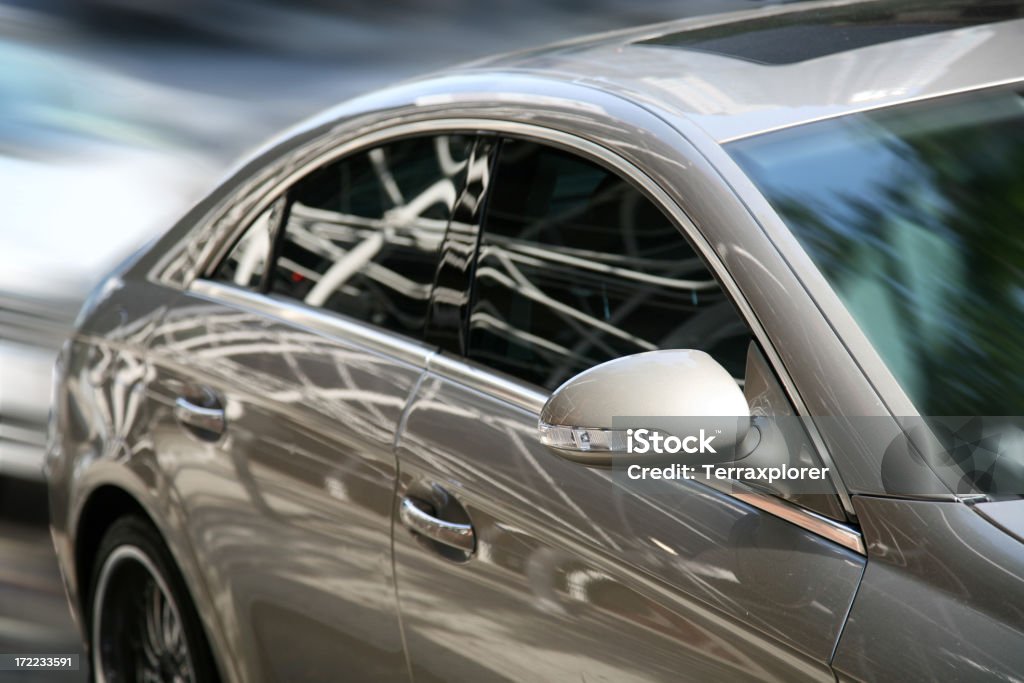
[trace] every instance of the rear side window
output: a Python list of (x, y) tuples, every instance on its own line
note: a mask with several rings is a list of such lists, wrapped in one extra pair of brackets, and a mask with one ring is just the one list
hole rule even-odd
[(321, 168), (297, 183), (289, 193), (282, 229), (276, 240), (274, 268), (269, 279), (271, 292), (417, 338), (423, 334), (430, 290), (438, 264), (440, 246), (457, 196), (461, 190), (472, 137), (447, 135), (406, 139), (351, 156)]
[(267, 266), (271, 250), (272, 237), (281, 217), (281, 213), (286, 203), (280, 199), (263, 212), (245, 232), (232, 248), (225, 259), (221, 263), (212, 277), (216, 280), (227, 282), (248, 289), (259, 289), (262, 285), (267, 272)]
[(468, 356), (477, 361), (549, 390), (583, 370), (621, 356), (663, 348), (694, 348), (709, 352), (739, 379), (743, 376), (750, 333), (722, 289), (673, 223), (633, 185), (598, 165), (565, 152), (529, 142), (507, 140), (502, 143), (482, 233), (469, 320)]

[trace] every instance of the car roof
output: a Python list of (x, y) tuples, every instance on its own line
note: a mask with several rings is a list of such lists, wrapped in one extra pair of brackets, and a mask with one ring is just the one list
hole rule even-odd
[(1024, 0), (896, 0), (857, 2), (831, 0), (765, 7), (760, 9), (696, 18), (592, 36), (548, 47), (477, 61), (457, 71), (518, 72), (559, 77), (605, 90), (647, 105), (661, 113), (691, 119), (719, 143), (829, 117), (1024, 79), (1024, 18)]

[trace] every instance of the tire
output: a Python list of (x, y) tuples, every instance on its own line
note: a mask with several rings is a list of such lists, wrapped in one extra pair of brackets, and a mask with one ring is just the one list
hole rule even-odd
[(210, 648), (197, 613), (182, 579), (160, 535), (150, 523), (138, 516), (130, 515), (116, 520), (103, 536), (91, 574), (88, 620), (93, 680), (97, 683), (215, 683), (219, 681)]

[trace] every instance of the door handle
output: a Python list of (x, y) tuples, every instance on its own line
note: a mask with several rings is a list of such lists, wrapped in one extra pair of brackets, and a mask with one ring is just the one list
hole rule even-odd
[(401, 521), (408, 529), (429, 539), (458, 550), (471, 554), (475, 548), (475, 532), (471, 524), (450, 522), (439, 518), (428, 512), (430, 506), (426, 503), (413, 498), (406, 497), (401, 500), (399, 515)]
[(209, 441), (216, 441), (226, 431), (226, 421), (224, 409), (220, 406), (208, 407), (196, 404), (184, 397), (178, 397), (175, 402), (174, 409), (174, 416), (184, 426), (201, 439)]

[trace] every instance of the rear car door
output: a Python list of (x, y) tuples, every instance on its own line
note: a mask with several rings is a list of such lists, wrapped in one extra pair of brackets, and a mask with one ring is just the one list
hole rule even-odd
[(152, 343), (154, 444), (179, 508), (232, 651), (222, 654), (241, 662), (243, 678), (250, 681), (404, 680), (408, 675), (397, 615), (391, 553), (391, 503), (396, 473), (393, 444), (401, 412), (432, 350), (423, 340), (427, 304), (450, 211), (463, 180), (472, 137), (441, 135), (399, 139), (319, 166), (281, 194), (228, 250), (225, 259), (194, 282), (163, 318)]
[(769, 395), (776, 413), (790, 410), (783, 393), (733, 305), (675, 223), (630, 182), (581, 155), (528, 140), (501, 141), (483, 212), (475, 222), (480, 234), (470, 297), (465, 298), (464, 334), (441, 337), (460, 340), (432, 359), (407, 409), (398, 443), (399, 476), (394, 544), (397, 584), (407, 650), (416, 683), (483, 680), (688, 681), (720, 680), (831, 681), (830, 659), (863, 569), (863, 555), (821, 534), (835, 530), (853, 537), (832, 494), (790, 501), (765, 493), (741, 499), (696, 482), (660, 481), (625, 487), (608, 472), (559, 459), (537, 441), (538, 412), (551, 390), (581, 370), (615, 357), (658, 348), (705, 349), (762, 399)]

